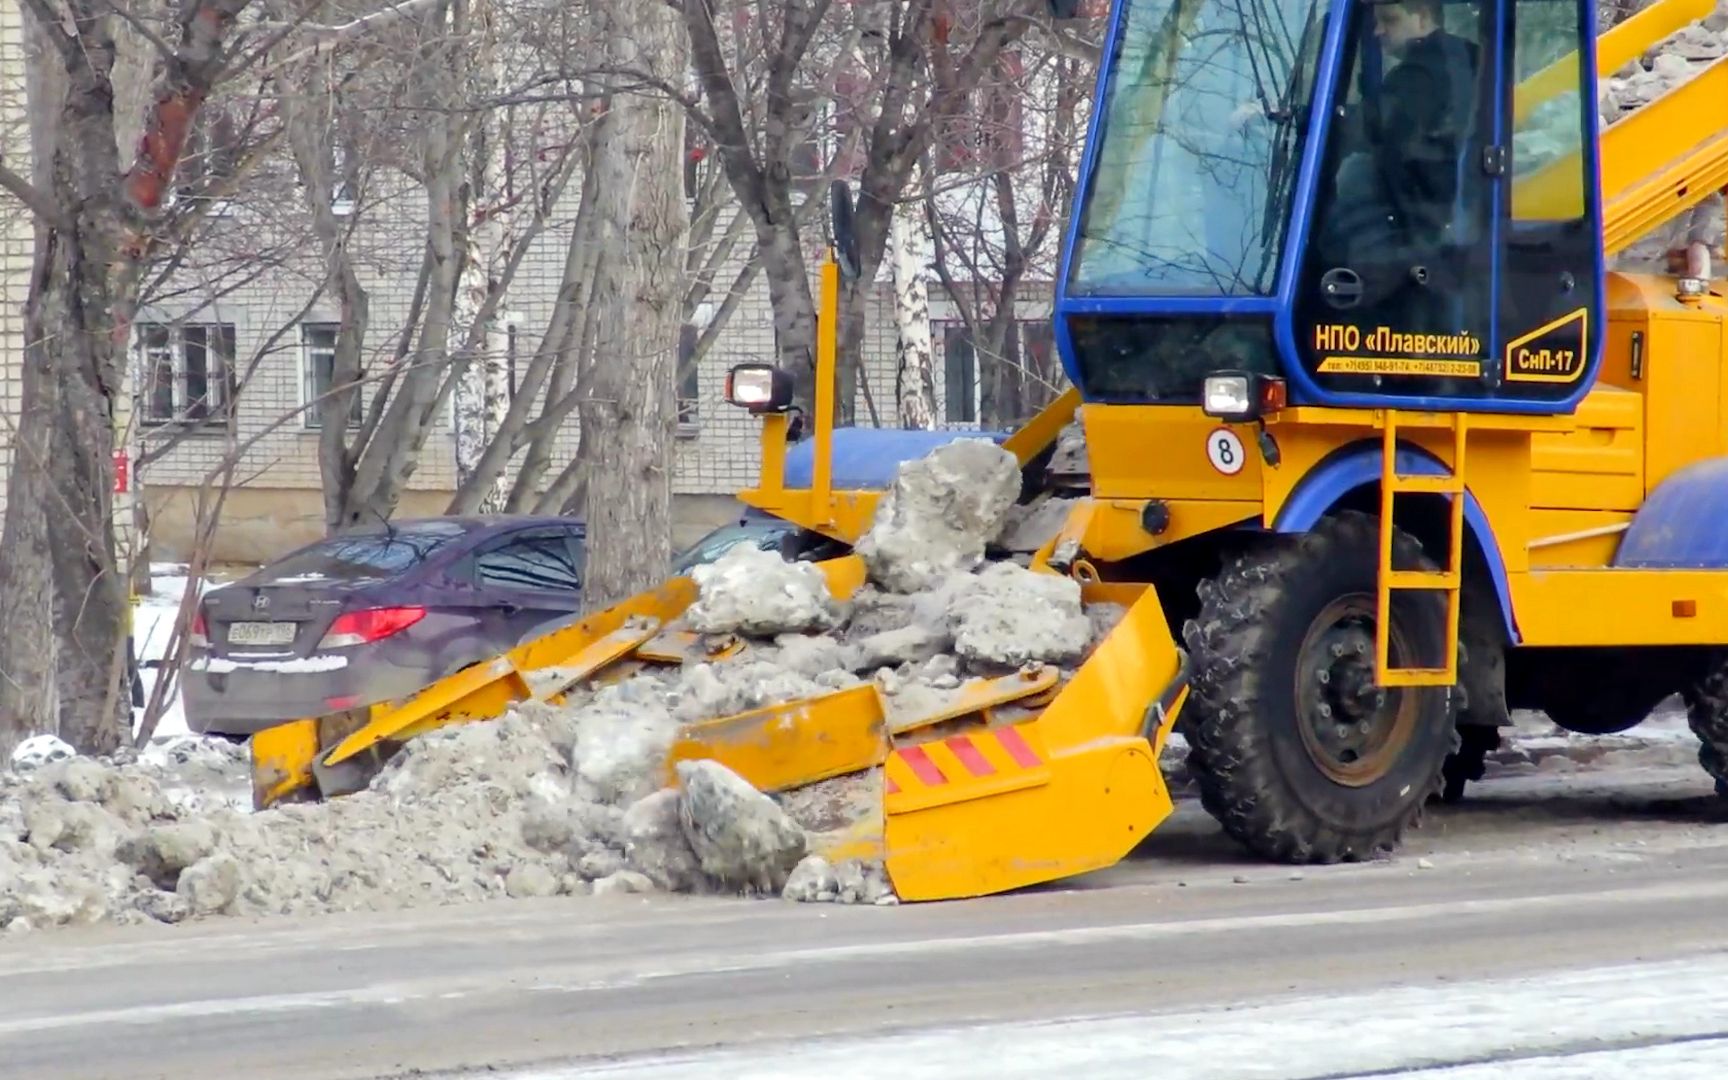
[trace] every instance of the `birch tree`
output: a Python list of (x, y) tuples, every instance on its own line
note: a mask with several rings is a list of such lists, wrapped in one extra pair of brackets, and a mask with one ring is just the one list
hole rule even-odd
[[(933, 268), (933, 242), (921, 200), (906, 200), (895, 211), (890, 242), (892, 273), (895, 299), (894, 310), (897, 339), (897, 399), (901, 426), (910, 429), (935, 429), (936, 419), (933, 349), (927, 276)], [(909, 182), (914, 190), (920, 186), (921, 174), (915, 170)]]

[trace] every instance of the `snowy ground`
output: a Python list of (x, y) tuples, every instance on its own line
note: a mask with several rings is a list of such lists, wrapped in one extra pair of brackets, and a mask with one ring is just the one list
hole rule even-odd
[[(133, 608), (133, 636), (143, 689), (143, 697), (146, 705), (162, 672), (158, 666), (167, 651), (182, 598), (193, 583), (186, 573), (188, 568), (182, 564), (152, 563), (152, 595), (139, 597)], [(155, 729), (154, 739), (160, 741), (189, 735), (176, 683)], [(144, 719), (144, 708), (134, 709), (134, 732), (140, 729)], [(200, 595), (213, 585), (209, 578), (199, 581)], [(220, 586), (220, 578), (213, 583)]]
[(812, 1077), (1036, 1077), (1078, 1075), (1100, 1080), (1246, 1080), (1251, 1077), (1302, 1080), (1369, 1076), (1429, 1080), (1578, 1080), (1616, 1076), (1655, 1080), (1698, 1080), (1728, 1074), (1728, 1003), (1719, 990), (1728, 976), (1728, 957), (1720, 954), (1675, 962), (1610, 966), (1524, 978), (1386, 988), (1358, 993), (1299, 997), (1258, 1005), (1023, 1023), (978, 1025), (848, 1039), (749, 1046), (745, 1049), (656, 1057), (576, 1069), (517, 1073), (517, 1080), (561, 1080), (586, 1076), (658, 1080), (719, 1076), (772, 1080)]

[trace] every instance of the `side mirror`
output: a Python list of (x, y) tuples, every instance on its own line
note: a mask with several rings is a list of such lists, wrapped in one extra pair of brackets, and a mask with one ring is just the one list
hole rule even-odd
[(844, 182), (836, 180), (831, 185), (831, 228), (836, 259), (844, 278), (855, 279), (861, 274), (861, 265), (854, 223), (854, 204), (849, 186)]
[(744, 408), (754, 414), (784, 412), (793, 401), (794, 381), (790, 373), (769, 364), (743, 364), (733, 367), (727, 374), (724, 387), (724, 399), (732, 405)]

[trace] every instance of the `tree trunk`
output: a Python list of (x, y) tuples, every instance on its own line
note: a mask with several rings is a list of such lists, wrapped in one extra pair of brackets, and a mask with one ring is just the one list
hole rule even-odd
[[(501, 436), (508, 407), (507, 334), (497, 319), (496, 306), (486, 303), (500, 288), (495, 271), (513, 244), (516, 206), (508, 201), (504, 187), (507, 171), (505, 118), (498, 109), (476, 119), (470, 137), (468, 204), (474, 209), (463, 229), (463, 268), (454, 321), (456, 338), (478, 343), (479, 356), (469, 356), (454, 392), (455, 450), (458, 489), (467, 486), (474, 478), (488, 444)], [(492, 7), (484, 0), (474, 0), (467, 14), (480, 55), (472, 57), (476, 99), (489, 100), (505, 83), (497, 64), (499, 42), (491, 29)], [(510, 491), (502, 470), (477, 497), (476, 509), (484, 514), (503, 510)]]
[[(0, 583), (6, 587), (9, 619), (0, 641), (0, 668), (10, 698), (3, 725), (13, 739), (27, 731), (54, 731), (84, 753), (110, 753), (128, 741), (130, 702), (123, 692), (126, 589), (115, 555), (112, 507), (113, 397), (124, 386), (121, 369), (138, 278), (134, 252), (122, 248), (128, 221), (115, 133), (111, 73), (115, 52), (108, 22), (81, 23), (80, 45), (60, 38), (58, 54), (66, 62), (30, 104), (43, 114), (33, 126), (35, 186), (54, 210), (55, 220), (38, 220), (33, 276), (25, 307), (26, 360), (8, 506), (8, 535), (0, 550)], [(162, 133), (162, 147), (177, 157), (183, 129)], [(153, 192), (144, 190), (143, 205), (154, 206)]]
[[(23, 737), (59, 731), (56, 687), (58, 641), (53, 620), (55, 610), (48, 514), (44, 511), (50, 500), (45, 464), (49, 458), (57, 404), (51, 354), (41, 344), (39, 304), (27, 309), (26, 345), (21, 408), (14, 434), (5, 518), (4, 547), (0, 549), (0, 624), (8, 628), (0, 640), (0, 758), (4, 758)], [(31, 294), (46, 273), (39, 266)]]
[(809, 268), (805, 262), (796, 221), (759, 228), (757, 237), (774, 320), (777, 365), (795, 376), (797, 401), (814, 421), (814, 375), (818, 326), (815, 299), (812, 295)]
[[(675, 424), (674, 375), (679, 335), (688, 220), (681, 186), (685, 118), (681, 106), (662, 97), (614, 94), (597, 136), (596, 166), (599, 171), (598, 223), (605, 262), (613, 268), (597, 282), (596, 297), (602, 320), (591, 389), (581, 408), (583, 449), (592, 463), (588, 476), (587, 555), (584, 603), (591, 609), (607, 606), (663, 580), (671, 554), (671, 480)], [(645, 70), (672, 86), (681, 82), (688, 65), (685, 31), (676, 10), (656, 0), (615, 0), (598, 11), (610, 65), (616, 70)]]
[[(890, 255), (894, 281), (897, 340), (897, 392), (900, 424), (902, 428), (930, 430), (935, 428), (933, 349), (926, 273), (931, 260), (930, 238), (926, 235), (921, 203), (905, 202), (896, 209), (890, 237)], [(914, 172), (910, 187), (919, 185), (919, 171)]]
[(424, 47), (408, 91), (409, 104), (426, 112), (421, 126), (420, 163), (425, 178), (427, 278), (423, 314), (419, 321), (412, 361), (375, 432), (371, 433), (356, 463), (352, 487), (335, 526), (347, 528), (387, 519), (394, 512), (415, 470), (438, 408), (447, 401), (446, 382), (452, 357), (453, 323), (464, 256), (458, 242), (467, 211), (463, 171), (463, 38), (470, 30), (462, 0), (441, 3), (434, 21), (451, 26), (450, 35)]

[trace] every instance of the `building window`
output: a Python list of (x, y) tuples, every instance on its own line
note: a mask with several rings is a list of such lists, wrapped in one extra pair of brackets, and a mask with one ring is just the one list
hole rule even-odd
[(1042, 402), (1050, 396), (1038, 388), (1057, 379), (1060, 364), (1055, 354), (1051, 323), (1046, 319), (1022, 319), (1010, 326), (1004, 345), (1005, 356), (985, 356), (981, 364), (972, 335), (963, 321), (933, 321), (933, 336), (942, 343), (945, 385), (945, 420), (949, 423), (975, 423), (981, 419), (984, 397), (980, 373), (984, 364), (1010, 365), (1012, 369), (996, 381), (993, 412), (1019, 410), (1021, 394), (1014, 389), (1024, 386), (1031, 399)]
[(1055, 349), (1052, 323), (1046, 319), (1024, 321), (1019, 324), (1022, 361), (1029, 386), (1043, 384), (1035, 400), (1044, 401), (1052, 399), (1047, 387), (1059, 385), (1063, 377), (1058, 356)]
[[(315, 430), (321, 428), (325, 411), (335, 407), (334, 401), (325, 397), (330, 392), (333, 382), (339, 323), (308, 323), (301, 326), (302, 351), (303, 403), (302, 419), (306, 428)], [(362, 394), (358, 391), (353, 394), (349, 409), (348, 424), (359, 424), (363, 415)]]
[(235, 328), (229, 324), (169, 324), (141, 322), (136, 326), (142, 355), (145, 423), (221, 424), (227, 420), (234, 390)]
[(943, 345), (945, 394), (944, 418), (949, 423), (967, 423), (976, 422), (979, 410), (976, 352), (972, 335), (964, 322), (941, 322), (936, 325)]
[(213, 192), (234, 182), (238, 177), (240, 141), (234, 119), (220, 108), (206, 106), (201, 108), (187, 138), (171, 184), (166, 194), (166, 204), (172, 206), (202, 202), (210, 215), (225, 215), (232, 209), (228, 197), (218, 197)]
[(353, 215), (358, 200), (359, 188), (359, 177), (356, 157), (343, 142), (340, 136), (335, 136), (331, 146), (330, 160), (332, 183), (331, 211), (339, 218)]
[(700, 416), (700, 383), (698, 365), (692, 362), (699, 338), (697, 327), (690, 322), (681, 327), (677, 363), (677, 426), (679, 437), (693, 437), (699, 428)]
[(509, 400), (513, 402), (517, 394), (518, 384), (519, 335), (520, 331), (519, 324), (513, 320), (506, 323), (506, 363)]

